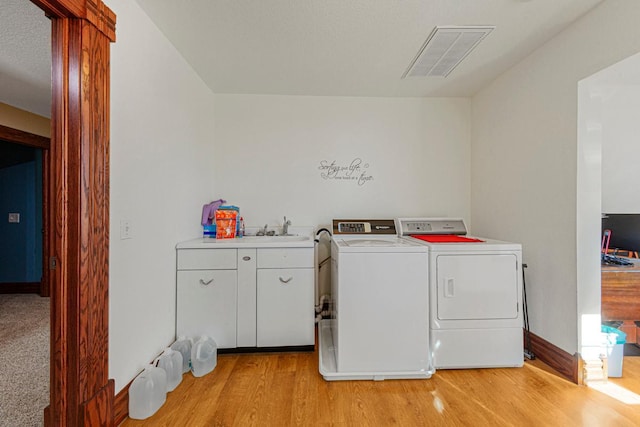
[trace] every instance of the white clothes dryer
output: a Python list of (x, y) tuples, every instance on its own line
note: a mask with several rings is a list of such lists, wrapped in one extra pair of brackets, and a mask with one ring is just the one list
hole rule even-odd
[(466, 228), (462, 219), (439, 218), (400, 218), (396, 219), (399, 235), (414, 241), (419, 241), (429, 247), (430, 337), (435, 369), (510, 367), (520, 367), (524, 365), (523, 345), (522, 288), (522, 250), (520, 244), (466, 236)]
[(331, 319), (321, 320), (319, 327), (319, 369), (325, 380), (378, 380), (404, 378), (430, 378), (433, 372), (429, 342), (429, 292), (425, 284), (428, 280), (428, 247), (418, 242), (398, 237), (393, 220), (334, 220), (331, 269), (332, 290)]

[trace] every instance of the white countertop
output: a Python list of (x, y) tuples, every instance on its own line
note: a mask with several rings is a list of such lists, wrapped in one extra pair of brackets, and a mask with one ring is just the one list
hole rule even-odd
[[(246, 248), (313, 248), (314, 244), (313, 227), (289, 227), (289, 235), (285, 236), (278, 235), (274, 236), (255, 236), (260, 227), (247, 227), (245, 237), (230, 239), (217, 239), (209, 237), (203, 237), (179, 243), (176, 246), (177, 249), (203, 249)], [(281, 229), (275, 228), (276, 233), (281, 233)], [(275, 229), (271, 227), (269, 230)]]

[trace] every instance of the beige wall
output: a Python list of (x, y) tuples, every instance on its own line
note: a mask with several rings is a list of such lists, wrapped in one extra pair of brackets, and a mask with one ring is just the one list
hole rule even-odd
[(0, 125), (1, 125), (46, 137), (50, 137), (50, 119), (11, 106), (0, 102)]

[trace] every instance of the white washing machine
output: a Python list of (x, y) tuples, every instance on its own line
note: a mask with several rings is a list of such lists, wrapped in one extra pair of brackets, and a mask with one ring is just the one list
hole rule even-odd
[(520, 244), (466, 236), (466, 228), (462, 219), (434, 218), (401, 218), (396, 220), (399, 235), (420, 242), (429, 247), (430, 330), (431, 347), (433, 351), (433, 362), (436, 369), (509, 367), (523, 367), (522, 266), (522, 250)]
[(428, 247), (418, 242), (398, 237), (393, 220), (334, 220), (332, 243), (332, 319), (321, 320), (319, 327), (319, 371), (326, 380), (377, 380), (405, 378), (430, 378), (433, 372), (429, 342), (429, 292), (425, 284), (428, 280)]

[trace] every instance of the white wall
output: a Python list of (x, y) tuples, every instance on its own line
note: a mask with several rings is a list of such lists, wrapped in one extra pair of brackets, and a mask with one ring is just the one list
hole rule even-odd
[[(202, 234), (199, 223), (202, 204), (221, 197), (240, 207), (248, 225), (280, 225), (284, 214), (297, 226), (326, 226), (335, 217), (384, 217), (428, 215), (461, 216), (469, 221), (470, 103), (468, 99), (406, 99), (212, 95), (134, 1), (112, 0), (109, 5), (118, 17), (118, 41), (112, 46), (111, 73), (111, 219), (110, 264), (110, 376), (116, 380), (116, 392), (120, 390), (174, 338), (175, 306), (175, 243)], [(347, 180), (345, 171), (338, 174), (342, 179), (322, 179), (320, 167), (323, 161), (347, 167), (356, 159), (363, 159), (358, 171), (350, 174), (367, 180)], [(130, 221), (133, 239), (120, 240), (120, 223), (123, 219)]]
[[(174, 338), (175, 304), (175, 242), (198, 235), (201, 204), (220, 197), (240, 206), (248, 224), (279, 224), (285, 214), (297, 225), (325, 226), (335, 217), (459, 216), (468, 220), (474, 233), (523, 243), (527, 273), (532, 331), (573, 354), (577, 350), (577, 279), (576, 270), (577, 82), (584, 77), (640, 49), (640, 31), (633, 18), (640, 15), (640, 2), (629, 0), (608, 1), (479, 93), (471, 103), (466, 99), (355, 98), (223, 95), (213, 96), (134, 2), (110, 0), (109, 5), (118, 16), (118, 41), (112, 48), (110, 319), (110, 376), (116, 380), (116, 392), (126, 385), (144, 365)], [(322, 178), (322, 161), (348, 167), (354, 159), (363, 159), (358, 172), (374, 178), (360, 186), (356, 180)], [(120, 220), (130, 220), (134, 238), (120, 241)]]
[[(631, 82), (631, 84), (622, 81), (618, 84), (612, 83), (599, 87), (603, 93), (602, 110), (602, 213), (625, 213), (636, 214), (640, 213), (640, 168), (637, 163), (640, 156), (640, 144), (637, 139), (640, 134), (640, 82)], [(625, 68), (631, 66), (640, 81), (640, 56), (633, 58), (633, 63), (624, 64)]]
[[(285, 215), (297, 226), (330, 227), (333, 218), (393, 218), (403, 216), (458, 216), (469, 221), (470, 121), (470, 99), (454, 98), (443, 99), (320, 97), (255, 95), (216, 95), (215, 119), (216, 127), (216, 157), (214, 163), (216, 196), (238, 205), (248, 225), (280, 225)], [(319, 271), (318, 296), (330, 292), (328, 269)], [(333, 175), (321, 166), (333, 164), (340, 167), (359, 165), (359, 169), (341, 171)], [(323, 239), (317, 257), (322, 261), (329, 253), (327, 239)]]
[[(592, 314), (594, 300), (599, 297), (599, 280), (591, 276), (578, 276), (578, 249), (585, 248), (597, 259), (599, 227), (595, 230), (592, 224), (578, 232), (579, 220), (585, 213), (577, 209), (581, 196), (578, 179), (577, 98), (578, 81), (611, 64), (640, 50), (640, 28), (636, 22), (640, 12), (640, 2), (632, 0), (616, 0), (604, 2), (476, 95), (472, 101), (472, 131), (471, 212), (475, 233), (522, 243), (527, 270), (527, 285), (530, 321), (533, 332), (570, 353), (578, 351), (579, 315)], [(584, 262), (593, 262), (594, 257), (590, 254)]]
[[(117, 392), (123, 388), (143, 367), (173, 341), (175, 332), (175, 243), (201, 234), (200, 219), (202, 205), (212, 199), (212, 165), (215, 160), (212, 143), (213, 95), (159, 31), (132, 0), (109, 0), (109, 6), (117, 15), (117, 41), (111, 48), (111, 109), (110, 276), (109, 377), (115, 379)], [(120, 220), (130, 220), (132, 239), (120, 240)]]
[[(216, 95), (215, 112), (216, 132), (215, 187), (217, 195), (239, 206), (248, 225), (281, 224), (284, 214), (296, 225), (328, 226), (333, 218), (392, 218), (400, 216), (459, 216), (469, 220), (470, 116), (470, 100), (465, 98), (430, 99), (410, 98), (369, 98), (248, 95)], [(358, 185), (358, 179), (346, 180), (346, 171), (338, 173), (342, 179), (323, 179), (322, 163), (348, 167), (356, 159), (362, 159), (361, 167), (351, 176), (372, 176), (371, 180)]]

